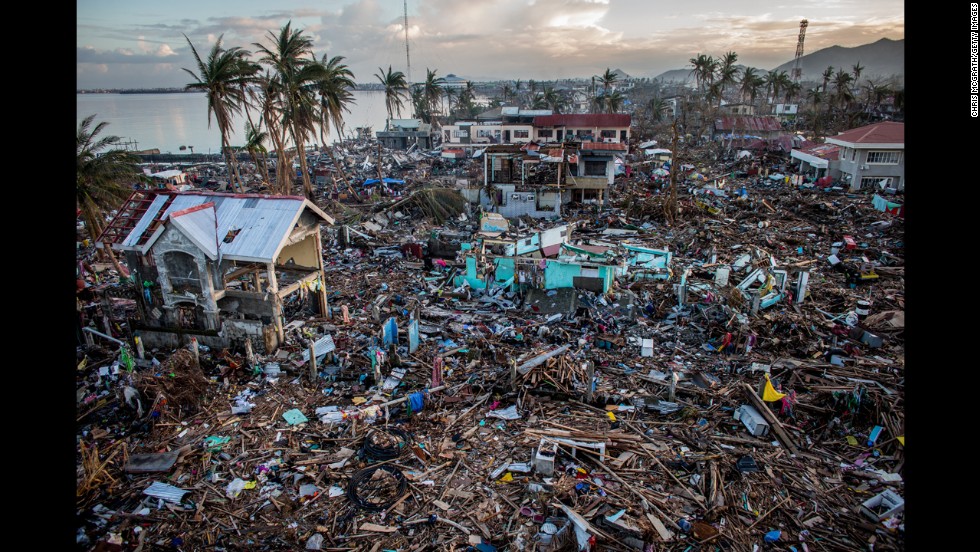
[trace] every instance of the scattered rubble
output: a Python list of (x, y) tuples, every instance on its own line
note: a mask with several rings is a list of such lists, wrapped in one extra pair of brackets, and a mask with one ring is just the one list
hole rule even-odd
[(108, 263), (80, 267), (78, 385), (77, 542), (96, 550), (451, 550), (852, 550), (904, 548), (904, 219), (876, 209), (868, 195), (767, 178), (770, 173), (792, 175), (791, 167), (762, 162), (724, 162), (711, 152), (690, 154), (691, 178), (677, 183), (680, 214), (672, 227), (665, 223), (662, 167), (640, 164), (611, 184), (605, 202), (562, 204), (560, 220), (525, 216), (501, 221), (469, 203), (455, 180), (477, 177), (476, 160), (442, 161), (417, 152), (386, 153), (380, 169), (369, 153), (381, 150), (365, 143), (333, 152), (348, 181), (327, 170), (315, 202), (337, 222), (321, 231), (326, 310), (308, 292), (291, 295), (283, 306), (282, 337), (272, 351), (250, 338), (244, 347), (210, 348), (183, 334), (180, 348), (143, 348), (133, 322), (146, 316), (140, 290)]

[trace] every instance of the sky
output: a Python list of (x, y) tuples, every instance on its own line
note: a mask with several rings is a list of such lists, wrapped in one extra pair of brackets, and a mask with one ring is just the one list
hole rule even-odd
[(379, 82), (374, 75), (383, 67), (406, 73), (412, 82), (424, 80), (427, 67), (441, 76), (452, 74), (471, 80), (587, 78), (618, 67), (633, 77), (654, 77), (667, 70), (690, 68), (688, 60), (700, 53), (718, 57), (735, 50), (739, 63), (768, 70), (794, 58), (801, 19), (808, 19), (804, 54), (834, 45), (853, 47), (883, 39), (905, 39), (904, 0), (799, 0), (789, 3), (748, 0), (692, 0), (677, 2), (658, 0), (407, 0), (410, 72), (405, 51), (404, 0), (77, 0), (77, 89), (182, 87), (195, 80), (183, 70), (196, 68), (187, 39), (204, 58), (220, 36), (223, 47), (238, 47), (255, 52), (255, 43), (270, 45), (270, 36), (289, 21), (313, 39), (315, 56), (343, 56), (359, 83)]

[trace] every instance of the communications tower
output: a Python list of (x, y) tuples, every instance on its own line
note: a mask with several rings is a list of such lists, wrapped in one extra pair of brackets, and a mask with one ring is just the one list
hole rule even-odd
[(799, 82), (802, 76), (801, 57), (803, 56), (805, 32), (809, 22), (804, 18), (800, 23), (800, 30), (796, 50), (794, 66), (792, 67), (791, 78), (793, 82)]

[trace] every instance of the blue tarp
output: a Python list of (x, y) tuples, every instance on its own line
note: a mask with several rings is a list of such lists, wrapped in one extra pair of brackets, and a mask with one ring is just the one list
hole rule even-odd
[(386, 184), (405, 184), (405, 180), (395, 179), (386, 177), (381, 180), (375, 179), (366, 179), (362, 186), (369, 186), (376, 185), (382, 181)]

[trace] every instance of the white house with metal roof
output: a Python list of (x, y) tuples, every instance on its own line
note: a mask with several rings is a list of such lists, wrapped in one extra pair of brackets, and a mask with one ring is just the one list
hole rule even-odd
[(283, 338), (283, 300), (297, 292), (315, 302), (318, 312), (326, 313), (326, 293), (324, 282), (320, 224), (334, 224), (334, 219), (304, 197), (197, 192), (141, 192), (134, 193), (99, 239), (100, 244), (124, 252), (137, 282), (151, 283), (140, 297), (146, 329), (176, 329), (182, 332), (214, 332), (233, 341), (254, 337), (268, 350), (275, 349)]

